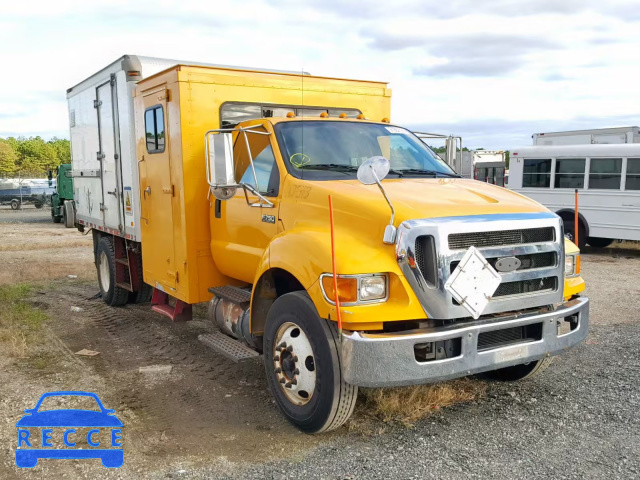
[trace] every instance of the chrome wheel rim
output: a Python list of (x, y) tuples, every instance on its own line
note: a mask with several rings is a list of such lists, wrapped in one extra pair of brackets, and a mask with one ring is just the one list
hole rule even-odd
[(273, 355), (274, 369), (277, 381), (288, 400), (294, 404), (301, 406), (309, 402), (314, 394), (316, 382), (316, 365), (314, 353), (308, 338), (302, 329), (294, 323), (286, 322), (277, 330), (273, 348)]
[(107, 256), (105, 252), (101, 252), (100, 256), (99, 267), (100, 282), (104, 292), (108, 292), (110, 287), (110, 270)]

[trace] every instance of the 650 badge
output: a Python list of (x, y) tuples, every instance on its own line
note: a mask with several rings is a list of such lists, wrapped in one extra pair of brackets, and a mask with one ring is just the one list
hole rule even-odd
[[(96, 393), (76, 391), (59, 391), (46, 393), (41, 396), (34, 408), (25, 410), (26, 415), (17, 422), (18, 432), (18, 444), (15, 454), (16, 466), (23, 468), (32, 468), (36, 466), (39, 459), (76, 459), (99, 458), (105, 468), (117, 468), (123, 465), (124, 457), (121, 442), (121, 431), (123, 424), (115, 415), (114, 410), (105, 408)], [(66, 409), (46, 410), (38, 411), (46, 398), (60, 396), (93, 398), (100, 410)], [(76, 428), (91, 428), (86, 433), (86, 442), (89, 448), (76, 448), (79, 435)], [(60, 439), (65, 448), (54, 448), (54, 441), (60, 444)], [(54, 438), (54, 429), (61, 434), (61, 438)]]

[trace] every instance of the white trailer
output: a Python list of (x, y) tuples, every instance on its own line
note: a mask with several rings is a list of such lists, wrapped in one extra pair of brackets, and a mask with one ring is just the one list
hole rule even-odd
[(540, 133), (536, 133), (532, 135), (533, 141), (533, 145), (566, 145), (589, 144), (611, 144), (640, 143), (640, 128), (636, 126), (631, 126), (627, 127), (622, 127), (582, 130)]
[(586, 242), (593, 247), (600, 248), (607, 246), (615, 239), (640, 241), (640, 144), (618, 144), (614, 145), (579, 145), (523, 147), (514, 149), (511, 155), (508, 187), (541, 203), (563, 218), (565, 231), (570, 237), (574, 237), (575, 191), (578, 191), (579, 214), (578, 239), (582, 247)]
[(475, 150), (473, 153), (473, 165), (474, 179), (488, 183), (504, 187), (505, 183), (506, 164), (504, 151), (482, 150)]

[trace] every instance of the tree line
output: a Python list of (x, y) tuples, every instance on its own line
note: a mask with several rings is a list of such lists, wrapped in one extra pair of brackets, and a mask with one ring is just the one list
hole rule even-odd
[(0, 177), (39, 177), (46, 176), (48, 170), (57, 167), (58, 165), (71, 162), (71, 150), (69, 140), (54, 137), (49, 142), (36, 135), (36, 137), (16, 137), (0, 138)]

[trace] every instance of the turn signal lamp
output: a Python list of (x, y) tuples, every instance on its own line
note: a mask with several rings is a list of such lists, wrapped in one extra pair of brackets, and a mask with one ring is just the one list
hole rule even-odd
[[(358, 301), (358, 279), (354, 277), (338, 277), (337, 281), (339, 298), (341, 303), (354, 303)], [(334, 288), (333, 277), (329, 275), (322, 277), (322, 283), (325, 294), (330, 301), (335, 303), (335, 299), (336, 297)]]

